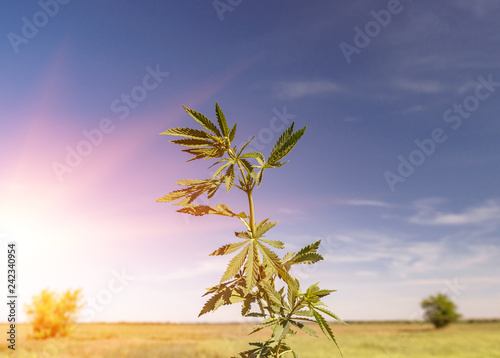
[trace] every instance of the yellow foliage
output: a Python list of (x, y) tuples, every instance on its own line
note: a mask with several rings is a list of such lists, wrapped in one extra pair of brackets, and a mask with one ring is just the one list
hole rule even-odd
[(34, 332), (33, 337), (37, 339), (44, 339), (59, 336), (66, 336), (70, 325), (75, 323), (78, 311), (84, 306), (80, 302), (82, 297), (80, 289), (76, 290), (68, 290), (61, 294), (44, 289), (39, 295), (33, 296), (31, 305), (26, 305), (26, 311)]

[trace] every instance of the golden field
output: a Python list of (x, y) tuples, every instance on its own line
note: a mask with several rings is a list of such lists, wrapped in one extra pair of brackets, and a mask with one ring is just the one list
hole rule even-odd
[[(267, 331), (248, 337), (247, 325), (231, 324), (120, 324), (80, 324), (75, 326), (71, 336), (63, 338), (44, 340), (34, 340), (29, 338), (30, 329), (29, 325), (18, 325), (16, 352), (11, 352), (4, 338), (0, 351), (0, 357), (47, 358), (99, 357), (103, 358), (120, 357), (137, 358), (141, 357), (218, 358), (227, 358), (243, 349), (248, 349), (246, 342), (269, 336)], [(348, 326), (333, 324), (334, 331), (345, 358), (431, 358), (491, 358), (500, 357), (500, 322), (490, 322), (488, 323), (460, 323), (438, 330), (427, 324), (379, 323), (353, 323)], [(302, 358), (314, 358), (341, 357), (334, 344), (324, 338), (315, 338), (299, 334), (289, 342)], [(1, 329), (3, 333), (7, 331), (7, 324), (2, 324)]]

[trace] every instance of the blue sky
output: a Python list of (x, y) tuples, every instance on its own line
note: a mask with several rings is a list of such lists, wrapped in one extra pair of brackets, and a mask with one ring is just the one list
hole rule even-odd
[[(202, 178), (210, 173), (206, 162), (184, 163), (188, 158), (159, 133), (170, 127), (193, 125), (182, 104), (214, 118), (214, 104), (217, 100), (230, 122), (238, 122), (237, 142), (255, 135), (254, 147), (268, 154), (283, 127), (292, 120), (308, 129), (284, 167), (268, 173), (255, 195), (257, 216), (281, 221), (268, 236), (287, 242), (287, 250), (295, 250), (321, 238), (325, 260), (312, 267), (302, 267), (294, 273), (306, 283), (321, 282), (321, 286), (339, 290), (325, 301), (344, 319), (420, 319), (419, 302), (431, 293), (446, 292), (455, 300), (465, 318), (500, 317), (500, 192), (499, 121), (500, 85), (498, 3), (492, 0), (435, 2), (429, 1), (239, 1), (150, 1), (146, 2), (42, 0), (8, 4), (1, 15), (0, 99), (0, 239), (4, 251), (8, 241), (19, 243), (19, 293), (24, 302), (44, 288), (59, 290), (82, 287), (87, 304), (82, 321), (238, 321), (239, 309), (223, 309), (197, 320), (205, 288), (217, 282), (225, 267), (225, 260), (206, 255), (228, 241), (241, 226), (227, 218), (185, 217), (171, 206), (154, 201), (175, 188), (177, 179)], [(227, 201), (244, 211), (245, 198), (232, 191), (228, 196), (218, 195), (210, 203)]]

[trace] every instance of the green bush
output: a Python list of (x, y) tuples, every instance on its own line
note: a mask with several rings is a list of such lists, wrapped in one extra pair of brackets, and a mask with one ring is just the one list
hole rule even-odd
[(421, 306), (424, 310), (424, 317), (427, 321), (431, 323), (437, 328), (441, 328), (447, 326), (447, 325), (456, 321), (462, 316), (457, 313), (457, 306), (450, 300), (446, 294), (442, 294), (440, 293), (435, 296), (431, 296), (427, 298), (422, 301)]

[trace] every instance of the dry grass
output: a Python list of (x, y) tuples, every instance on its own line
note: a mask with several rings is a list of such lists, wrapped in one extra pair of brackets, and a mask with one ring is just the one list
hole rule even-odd
[[(248, 337), (245, 325), (228, 324), (206, 325), (178, 324), (83, 324), (75, 326), (74, 331), (69, 337), (45, 340), (35, 340), (28, 337), (30, 327), (26, 325), (18, 325), (17, 349), (15, 353), (10, 352), (5, 342), (0, 348), (0, 356), (7, 357), (40, 358), (109, 357), (149, 358), (162, 357), (183, 358), (227, 358), (241, 350), (247, 348)], [(500, 358), (500, 323), (457, 324), (438, 331), (426, 324), (381, 324), (353, 324), (349, 326), (334, 325), (334, 330), (345, 357), (352, 358), (370, 357), (399, 358), (405, 357), (412, 358), (452, 358), (476, 358), (483, 357)], [(323, 338), (315, 339), (299, 334), (290, 342), (303, 358), (341, 357), (332, 343)], [(2, 331), (6, 332), (8, 325), (0, 325)], [(267, 337), (267, 333), (263, 332), (260, 337)], [(252, 335), (252, 341), (260, 338)]]

